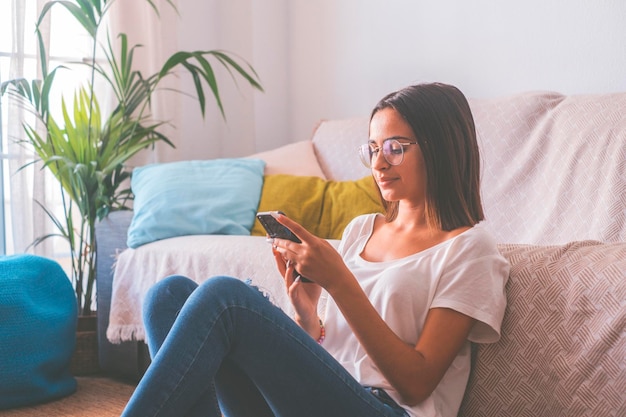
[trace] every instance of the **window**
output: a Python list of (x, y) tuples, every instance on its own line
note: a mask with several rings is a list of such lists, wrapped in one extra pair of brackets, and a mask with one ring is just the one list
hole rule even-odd
[[(27, 174), (28, 180), (18, 184), (14, 182), (17, 168), (34, 160), (32, 155), (18, 155), (15, 151), (16, 132), (23, 132), (21, 122), (14, 114), (18, 109), (14, 100), (9, 100), (5, 94), (0, 102), (0, 253), (7, 254), (22, 252), (26, 249), (14, 241), (15, 229), (29, 221), (15, 218), (23, 212), (36, 210), (19, 206), (26, 201), (31, 205), (33, 200), (45, 201), (45, 205), (57, 215), (62, 217), (62, 204), (58, 183), (47, 171), (33, 170)], [(21, 77), (31, 80), (39, 77), (38, 70), (35, 24), (39, 14), (37, 8), (38, 0), (8, 0), (0, 3), (0, 82)], [(58, 71), (55, 81), (58, 106), (50, 111), (56, 115), (60, 114), (60, 98), (62, 93), (69, 100), (80, 81), (81, 67), (75, 63), (90, 55), (92, 46), (82, 28), (74, 20), (64, 7), (55, 4), (50, 14), (49, 69), (61, 64), (72, 69), (68, 71)], [(65, 241), (50, 239), (50, 256), (57, 258), (63, 264), (62, 259), (68, 257), (69, 248)], [(47, 218), (36, 221), (31, 220), (29, 226), (33, 231), (33, 238), (43, 234), (43, 230), (37, 230), (40, 224), (51, 223)], [(45, 185), (39, 189), (24, 184), (33, 184), (32, 176), (47, 175)], [(15, 201), (15, 196), (20, 196), (20, 201)]]

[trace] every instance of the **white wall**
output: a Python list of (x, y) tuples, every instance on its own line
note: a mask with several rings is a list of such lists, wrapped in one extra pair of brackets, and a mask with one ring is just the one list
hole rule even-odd
[(187, 144), (190, 150), (182, 155), (208, 155), (205, 136), (219, 136), (218, 156), (240, 156), (308, 138), (318, 120), (366, 115), (379, 98), (388, 92), (416, 82), (439, 81), (455, 84), (470, 97), (491, 97), (529, 90), (550, 90), (571, 94), (626, 91), (626, 2), (619, 0), (472, 0), (235, 0), (178, 0), (183, 29), (179, 43), (181, 48), (222, 48), (235, 51), (251, 62), (258, 71), (266, 91), (258, 94), (246, 88), (230, 88), (225, 81), (227, 125), (214, 116), (206, 123), (198, 123), (196, 110), (189, 112), (184, 134), (205, 141), (202, 146)]

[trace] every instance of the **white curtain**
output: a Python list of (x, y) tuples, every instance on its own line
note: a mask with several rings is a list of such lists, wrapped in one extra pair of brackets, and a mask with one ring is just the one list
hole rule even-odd
[[(6, 215), (6, 229), (9, 234), (7, 241), (7, 253), (23, 253), (37, 237), (54, 231), (49, 219), (37, 203), (48, 206), (52, 197), (48, 191), (52, 184), (49, 175), (45, 175), (40, 166), (31, 165), (24, 169), (19, 169), (35, 160), (31, 149), (18, 142), (26, 139), (23, 123), (29, 116), (17, 100), (5, 96), (4, 103), (7, 107), (8, 120), (6, 121), (7, 137), (4, 144), (7, 148), (9, 181), (4, 181), (9, 189), (4, 192), (9, 203)], [(27, 60), (32, 60), (33, 53), (37, 57), (35, 45), (27, 44), (27, 39), (33, 39), (32, 34), (39, 11), (45, 2), (41, 0), (33, 1), (11, 0), (13, 40), (9, 74), (2, 74), (3, 79), (13, 79), (23, 77), (29, 77)], [(42, 244), (30, 248), (29, 252), (45, 256), (52, 256), (54, 240), (48, 240)], [(45, 42), (49, 42), (49, 26), (46, 21), (41, 27)], [(38, 60), (35, 67), (39, 68)]]
[[(165, 62), (166, 59), (178, 49), (178, 28), (179, 18), (175, 9), (165, 1), (158, 0), (153, 2), (158, 10), (158, 15), (147, 1), (117, 1), (110, 10), (109, 21), (112, 37), (124, 32), (128, 37), (129, 45), (139, 45), (134, 54), (134, 69), (140, 71), (146, 77), (157, 72)], [(165, 92), (169, 90), (181, 90), (180, 79), (173, 77), (165, 80), (166, 84), (161, 84), (161, 92), (156, 95), (151, 107), (152, 115), (155, 120), (169, 121), (168, 125), (161, 129), (162, 133), (174, 140), (175, 127), (181, 116), (181, 105), (179, 95)], [(164, 144), (157, 144), (156, 150), (143, 152), (131, 161), (131, 165), (137, 166), (149, 163), (180, 159), (177, 155), (179, 149), (174, 149)], [(114, 38), (115, 46), (119, 46), (119, 39)]]
[(169, 127), (164, 132), (175, 145), (175, 149), (160, 144), (154, 152), (145, 152), (133, 160), (131, 165), (189, 159), (203, 159), (244, 156), (290, 142), (282, 126), (287, 119), (286, 90), (287, 79), (285, 75), (286, 59), (284, 55), (267, 51), (276, 46), (282, 51), (282, 43), (287, 41), (284, 32), (286, 25), (286, 0), (265, 0), (261, 2), (254, 0), (208, 0), (200, 2), (193, 0), (173, 0), (176, 10), (165, 0), (154, 0), (159, 12), (158, 16), (146, 1), (117, 1), (111, 10), (111, 33), (127, 33), (130, 44), (143, 44), (136, 54), (139, 69), (146, 75), (153, 74), (164, 64), (167, 58), (177, 51), (211, 50), (216, 49), (228, 51), (251, 64), (259, 74), (262, 85), (267, 89), (271, 84), (272, 93), (259, 93), (240, 78), (235, 83), (229, 73), (216, 63), (214, 67), (226, 116), (224, 120), (207, 89), (207, 114), (202, 118), (191, 79), (181, 70), (174, 76), (167, 78), (166, 88), (177, 89), (185, 94), (163, 93), (153, 104), (153, 115), (157, 120), (169, 122)]

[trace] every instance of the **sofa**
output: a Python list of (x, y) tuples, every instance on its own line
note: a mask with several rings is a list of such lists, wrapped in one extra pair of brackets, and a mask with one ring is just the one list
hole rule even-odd
[[(486, 219), (483, 224), (495, 235), (501, 253), (512, 263), (507, 288), (507, 306), (499, 342), (473, 345), (473, 368), (459, 416), (626, 416), (626, 93), (571, 95), (538, 90), (490, 99), (470, 99), (482, 158), (482, 193)], [(252, 208), (245, 217), (245, 232), (206, 233), (202, 230), (189, 230), (160, 237), (131, 249), (126, 245), (142, 208), (112, 213), (97, 226), (97, 301), (100, 366), (106, 373), (138, 380), (149, 362), (140, 315), (142, 297), (153, 283), (172, 273), (184, 274), (200, 282), (214, 275), (229, 275), (251, 281), (288, 314), (291, 310), (268, 245), (252, 216), (256, 209), (281, 209), (336, 245), (346, 218), (376, 209), (376, 199), (368, 182), (369, 171), (361, 165), (355, 149), (368, 138), (368, 116), (347, 119), (321, 121), (310, 138), (241, 159), (261, 162), (260, 183), (244, 195), (252, 198)], [(163, 224), (176, 215), (151, 212), (150, 217)], [(174, 185), (186, 181), (177, 177)]]

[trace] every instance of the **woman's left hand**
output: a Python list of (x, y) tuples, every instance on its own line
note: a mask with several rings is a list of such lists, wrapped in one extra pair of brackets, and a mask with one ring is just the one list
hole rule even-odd
[(304, 282), (292, 263), (288, 260), (284, 259), (277, 246), (273, 246), (273, 253), (280, 272), (284, 278), (287, 292), (296, 314), (295, 319), (302, 325), (309, 322), (313, 323), (317, 323), (317, 309), (318, 303), (321, 293), (321, 287), (313, 282)]

